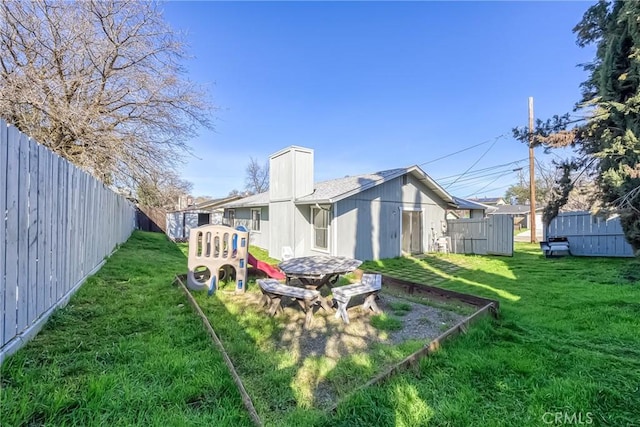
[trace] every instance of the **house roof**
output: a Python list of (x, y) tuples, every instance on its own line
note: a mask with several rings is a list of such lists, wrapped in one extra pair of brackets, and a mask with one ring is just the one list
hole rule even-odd
[[(487, 210), (487, 214), (502, 214), (506, 215), (510, 214), (515, 215), (524, 215), (530, 213), (530, 205), (500, 205), (498, 206), (492, 206)], [(540, 207), (536, 209), (536, 212), (542, 211), (545, 207)]]
[(503, 197), (487, 197), (483, 198), (476, 198), (468, 199), (474, 202), (482, 203), (483, 204), (496, 204), (500, 202), (501, 200), (504, 204), (506, 202), (505, 201)]
[(248, 207), (254, 207), (267, 206), (269, 203), (269, 192), (268, 191), (250, 196), (234, 201), (225, 204), (223, 208)]
[(295, 201), (298, 203), (334, 202), (349, 196), (339, 197), (345, 195), (350, 195), (356, 192), (360, 192), (406, 173), (406, 169), (398, 168), (372, 173), (345, 177), (316, 183), (313, 194), (301, 197)]
[(176, 212), (195, 211), (206, 210), (210, 210), (220, 208), (227, 203), (235, 201), (242, 198), (239, 194), (234, 196), (230, 196), (223, 198), (214, 199), (205, 201), (195, 205), (192, 205), (186, 208), (179, 210), (173, 211)]
[(453, 197), (455, 203), (458, 209), (469, 210), (485, 210), (492, 209), (494, 208), (474, 201), (469, 200), (456, 197)]
[[(407, 168), (399, 168), (386, 170), (368, 174), (350, 176), (316, 183), (312, 194), (299, 198), (294, 202), (298, 204), (333, 203), (409, 173), (420, 181), (452, 207), (457, 208), (457, 203), (466, 200), (453, 197), (418, 166), (412, 166)], [(267, 206), (269, 202), (269, 191), (225, 204), (224, 208)], [(474, 204), (474, 208), (462, 208), (465, 209), (486, 209), (485, 206)]]

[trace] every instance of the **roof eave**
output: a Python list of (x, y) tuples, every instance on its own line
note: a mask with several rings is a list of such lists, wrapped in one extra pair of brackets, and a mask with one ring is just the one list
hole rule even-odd
[(419, 179), (430, 189), (439, 196), (446, 202), (455, 206), (456, 205), (453, 196), (450, 194), (417, 165), (415, 165), (407, 169), (407, 173), (417, 172), (420, 177)]
[(294, 203), (297, 205), (305, 205), (326, 204), (332, 204), (336, 202), (338, 200), (330, 198), (328, 199), (322, 199), (302, 200), (296, 200)]

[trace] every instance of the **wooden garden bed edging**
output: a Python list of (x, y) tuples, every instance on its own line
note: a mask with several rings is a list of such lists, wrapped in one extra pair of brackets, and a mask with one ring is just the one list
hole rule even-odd
[(383, 287), (385, 286), (401, 290), (407, 294), (412, 295), (425, 296), (434, 299), (442, 301), (456, 300), (476, 307), (483, 308), (489, 305), (493, 306), (489, 310), (494, 317), (497, 317), (499, 306), (499, 301), (476, 296), (418, 283), (416, 283), (393, 277), (382, 275), (382, 281)]
[[(494, 300), (435, 287), (382, 275), (383, 286), (396, 288), (410, 295), (426, 296), (432, 299), (444, 301), (456, 300), (479, 308), (474, 313), (459, 322), (418, 350), (399, 362), (385, 370), (341, 399), (328, 409), (328, 413), (335, 412), (338, 406), (355, 394), (371, 386), (384, 381), (400, 371), (412, 367), (422, 358), (430, 355), (437, 351), (445, 341), (461, 333), (465, 333), (470, 325), (486, 315), (498, 316), (499, 302)], [(238, 374), (221, 341), (197, 302), (184, 284), (185, 275), (176, 275), (175, 280), (182, 288), (190, 303), (201, 319), (210, 336), (220, 351), (239, 390), (244, 404), (250, 415), (255, 425), (262, 427), (263, 424)]]
[(334, 412), (341, 403), (362, 390), (385, 380), (402, 370), (412, 367), (422, 358), (430, 355), (437, 351), (445, 341), (467, 331), (469, 326), (484, 316), (489, 314), (497, 318), (499, 305), (498, 301), (447, 290), (394, 278), (383, 275), (382, 281), (384, 285), (402, 290), (411, 295), (420, 294), (441, 300), (449, 300), (454, 299), (480, 308), (472, 314), (459, 322), (418, 350), (376, 376), (341, 399), (330, 408), (328, 412)]
[(176, 275), (175, 278), (174, 283), (178, 283), (187, 297), (190, 303), (201, 319), (212, 340), (223, 355), (224, 360), (240, 393), (244, 405), (249, 413), (252, 420), (256, 426), (262, 427), (263, 424), (253, 404), (251, 399), (246, 390), (239, 375), (236, 370), (221, 341), (215, 332), (208, 319), (199, 306), (197, 302), (184, 284), (184, 280), (186, 280), (186, 275)]

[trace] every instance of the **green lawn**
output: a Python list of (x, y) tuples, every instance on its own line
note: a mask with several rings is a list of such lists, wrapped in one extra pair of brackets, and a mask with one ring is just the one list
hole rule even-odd
[(219, 353), (212, 348), (210, 339), (179, 288), (171, 285), (174, 275), (185, 271), (186, 259), (180, 250), (160, 234), (134, 232), (133, 236), (112, 256), (98, 273), (87, 281), (64, 309), (57, 311), (37, 337), (3, 364), (1, 369), (0, 426), (132, 426), (175, 426), (250, 425), (250, 419), (241, 402), (240, 395)]
[[(301, 406), (291, 422), (303, 420), (309, 425), (338, 426), (443, 426), (541, 426), (558, 412), (575, 421), (591, 419), (595, 425), (627, 426), (640, 424), (640, 264), (632, 259), (572, 258), (545, 259), (536, 245), (520, 244), (512, 258), (453, 255), (428, 256), (422, 259), (406, 258), (364, 263), (363, 268), (501, 301), (500, 320), (486, 319), (472, 326), (468, 333), (448, 342), (443, 350), (420, 363), (418, 367), (352, 396), (331, 416)], [(86, 283), (66, 308), (56, 313), (45, 329), (1, 368), (0, 424), (4, 425), (199, 425), (234, 426), (251, 424), (222, 359), (178, 288), (170, 285), (174, 274), (187, 270), (185, 254), (161, 235), (138, 232)], [(291, 394), (304, 387), (304, 377), (285, 389), (269, 390), (269, 381), (258, 385), (267, 396), (281, 396), (273, 405), (289, 405)], [(254, 368), (268, 379), (278, 375), (278, 367), (256, 360), (233, 361)], [(259, 341), (260, 337), (250, 323), (226, 322), (221, 316), (216, 328), (226, 324), (244, 327), (236, 332)], [(206, 301), (205, 292), (197, 300)]]

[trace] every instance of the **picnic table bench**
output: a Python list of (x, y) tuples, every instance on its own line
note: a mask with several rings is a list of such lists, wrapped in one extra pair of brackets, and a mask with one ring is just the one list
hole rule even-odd
[(286, 285), (281, 283), (274, 279), (259, 279), (257, 282), (263, 294), (261, 302), (262, 306), (270, 305), (269, 311), (269, 315), (275, 316), (277, 312), (283, 312), (281, 301), (283, 297), (288, 297), (296, 300), (306, 314), (305, 321), (305, 327), (309, 327), (312, 323), (313, 311), (313, 306), (318, 304), (326, 309), (330, 309), (324, 300), (321, 296), (319, 291)]
[(335, 315), (336, 318), (342, 318), (343, 322), (349, 324), (349, 317), (347, 311), (348, 305), (352, 297), (359, 295), (364, 295), (365, 297), (362, 307), (364, 310), (371, 309), (376, 313), (381, 312), (375, 301), (377, 295), (381, 289), (382, 279), (381, 274), (363, 274), (361, 282), (354, 283), (346, 286), (334, 287), (332, 290), (334, 300), (338, 305), (338, 309)]

